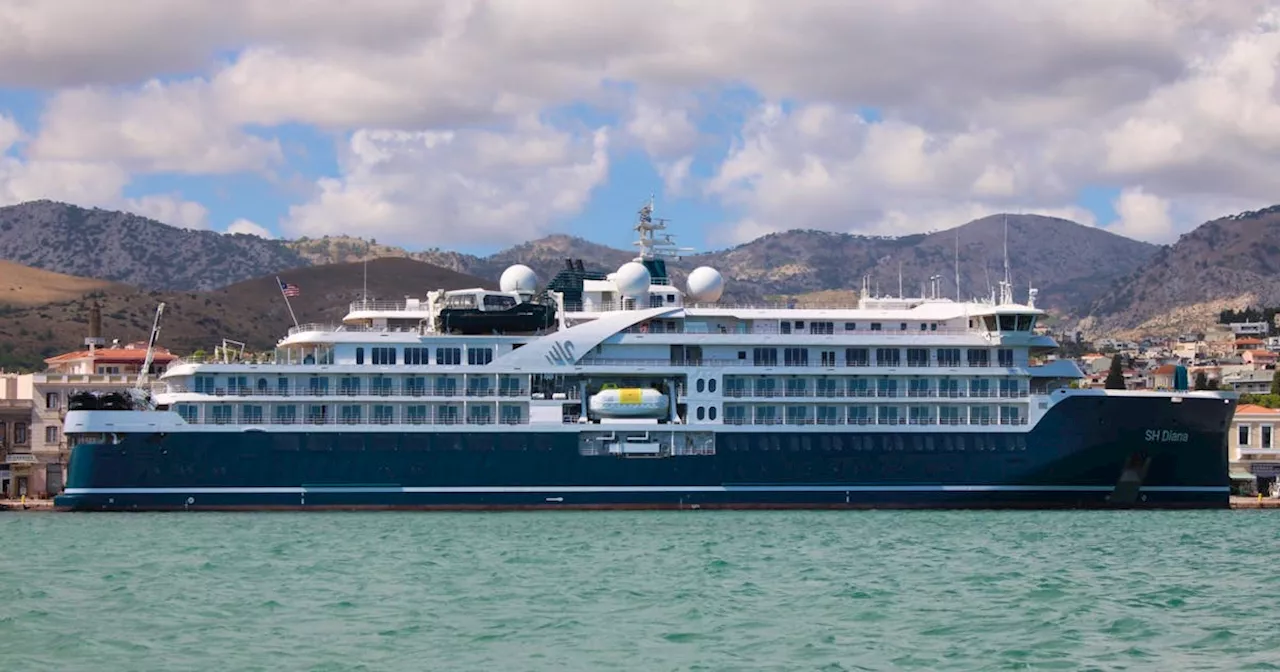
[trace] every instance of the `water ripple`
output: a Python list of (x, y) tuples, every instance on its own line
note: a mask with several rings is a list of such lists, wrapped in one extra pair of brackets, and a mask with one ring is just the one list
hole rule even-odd
[(13, 669), (421, 670), (426, 669), (641, 670), (967, 670), (1280, 669), (1280, 639), (1273, 635), (1270, 598), (1279, 576), (1271, 568), (1280, 540), (1274, 517), (1237, 512), (700, 512), (507, 514), (171, 514), (5, 515), (0, 527), (0, 659)]

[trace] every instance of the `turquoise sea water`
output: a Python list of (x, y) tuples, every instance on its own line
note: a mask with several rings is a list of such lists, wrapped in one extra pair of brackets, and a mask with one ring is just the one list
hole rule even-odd
[(0, 513), (0, 668), (15, 670), (715, 670), (1007, 669), (1114, 670), (1280, 669), (1280, 514), (1266, 511), (1165, 512), (690, 512), (121, 514)]

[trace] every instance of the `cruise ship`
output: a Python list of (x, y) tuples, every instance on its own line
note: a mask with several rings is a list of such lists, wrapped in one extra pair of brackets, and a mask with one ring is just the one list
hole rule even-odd
[(71, 510), (802, 508), (1214, 508), (1230, 504), (1226, 439), (1237, 396), (1222, 392), (1077, 389), (1083, 374), (1073, 361), (1053, 358), (1057, 343), (1035, 327), (1042, 317), (1033, 288), (1019, 304), (1007, 276), (988, 298), (965, 301), (942, 296), (938, 277), (915, 298), (860, 295), (855, 307), (733, 305), (724, 298), (727, 281), (715, 268), (698, 267), (678, 287), (666, 269), (677, 249), (648, 204), (636, 220), (638, 257), (614, 270), (592, 270), (572, 259), (545, 284), (525, 265), (504, 271), (497, 290), (425, 291), (423, 299), (354, 302), (340, 325), (296, 324), (268, 355), (248, 362), (231, 359), (176, 362), (155, 382), (140, 380), (135, 393), (109, 398), (79, 394), (65, 418), (65, 432), (73, 444), (66, 490), (54, 503)]

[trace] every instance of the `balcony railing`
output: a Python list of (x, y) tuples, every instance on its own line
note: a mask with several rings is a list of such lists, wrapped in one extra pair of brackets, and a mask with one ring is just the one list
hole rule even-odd
[(351, 397), (492, 397), (508, 398), (529, 397), (529, 388), (467, 388), (463, 386), (392, 386), (349, 388), (312, 388), (308, 386), (257, 388), (236, 388), (216, 387), (212, 389), (195, 390), (179, 384), (162, 384), (152, 389), (156, 392), (173, 394), (194, 393), (220, 398), (259, 397), (303, 397), (318, 398)]
[(279, 418), (269, 417), (245, 419), (235, 419), (219, 417), (212, 418), (204, 417), (195, 420), (187, 419), (187, 424), (204, 425), (269, 426), (280, 426), (285, 425), (302, 427), (321, 425), (520, 425), (529, 424), (529, 417), (511, 418), (488, 418), (437, 417), (432, 415), (416, 416), (397, 415), (392, 417), (325, 417)]
[(959, 426), (1016, 426), (1028, 424), (1027, 418), (978, 419), (926, 418), (756, 418), (727, 418), (722, 422), (729, 425), (856, 425), (881, 426), (926, 425)]
[(1023, 399), (1029, 396), (1029, 390), (1003, 391), (938, 390), (934, 389), (924, 390), (895, 389), (887, 390), (871, 389), (843, 390), (787, 389), (789, 390), (769, 389), (746, 390), (728, 389), (723, 393), (726, 398), (765, 398), (769, 399), (782, 398), (856, 398), (917, 399), (921, 400), (940, 399)]

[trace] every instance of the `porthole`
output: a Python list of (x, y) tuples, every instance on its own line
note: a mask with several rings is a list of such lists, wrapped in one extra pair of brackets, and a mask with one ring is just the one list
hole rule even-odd
[(700, 406), (696, 410), (696, 418), (700, 421), (705, 419), (705, 408)]
[(715, 393), (717, 389), (717, 379), (710, 379), (708, 383), (708, 392)]
[(696, 382), (696, 389), (698, 393), (704, 392), (705, 383), (704, 379), (698, 379)]
[(708, 418), (713, 421), (717, 419), (717, 408), (713, 406), (709, 408), (708, 413)]

